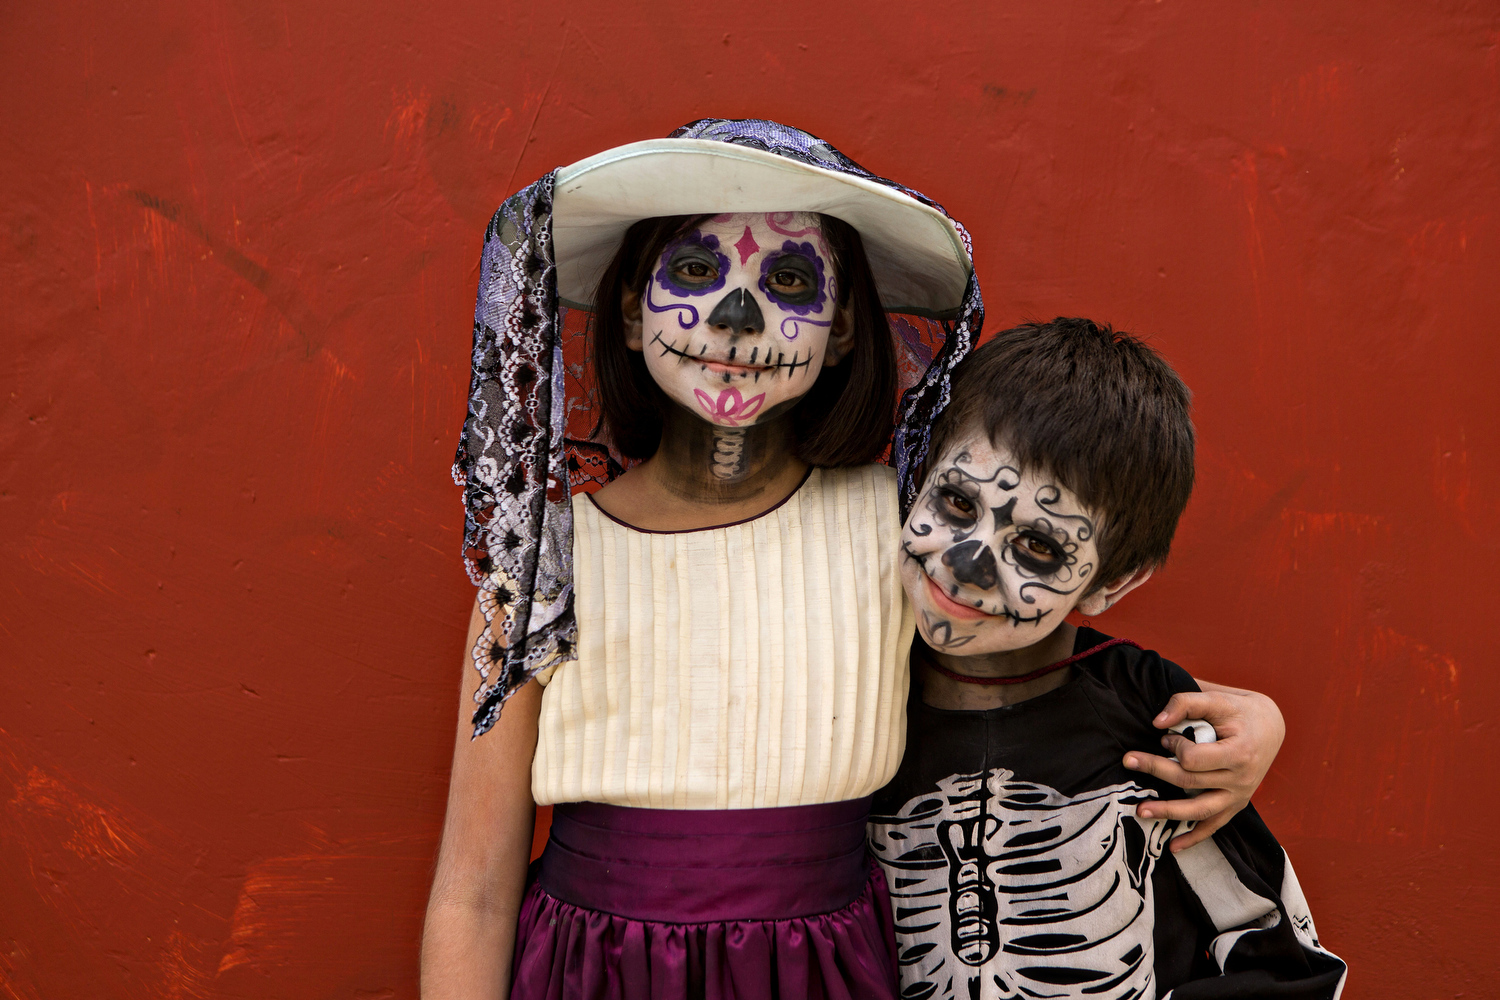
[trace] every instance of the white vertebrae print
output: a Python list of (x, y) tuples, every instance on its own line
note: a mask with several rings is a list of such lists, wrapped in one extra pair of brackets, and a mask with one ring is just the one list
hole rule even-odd
[(872, 817), (871, 842), (889, 872), (902, 970), (902, 996), (911, 1000), (950, 997), (1086, 997), (1098, 1000), (1140, 1000), (1154, 996), (1151, 870), (1178, 823), (1136, 819), (1135, 806), (1156, 793), (1131, 783), (1113, 785), (1070, 798), (1045, 785), (1014, 780), (1012, 771), (997, 768), (982, 774), (954, 775), (940, 782), (933, 793), (912, 798), (893, 816)]

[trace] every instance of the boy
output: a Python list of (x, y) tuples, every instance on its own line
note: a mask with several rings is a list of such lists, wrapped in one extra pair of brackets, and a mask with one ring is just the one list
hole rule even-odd
[(1152, 720), (1174, 692), (1198, 688), (1184, 670), (1133, 644), (1063, 621), (1070, 610), (1096, 616), (1147, 579), (1164, 560), (1193, 483), (1193, 438), (1187, 389), (1159, 356), (1139, 341), (1083, 319), (1062, 319), (1005, 331), (958, 366), (950, 404), (933, 429), (927, 478), (902, 532), (903, 581), (919, 620), (905, 757), (895, 779), (875, 796), (869, 841), (887, 876), (894, 906), (903, 999), (1088, 997), (1109, 1000), (1266, 997), (1335, 998), (1343, 985), (1344, 963), (1320, 946), (1290, 862), (1251, 807), (1205, 841), (1176, 854), (1162, 849), (1181, 825), (1175, 820), (1136, 818), (1138, 804), (1181, 791), (1122, 767), (1124, 751), (1152, 751), (1160, 744)]

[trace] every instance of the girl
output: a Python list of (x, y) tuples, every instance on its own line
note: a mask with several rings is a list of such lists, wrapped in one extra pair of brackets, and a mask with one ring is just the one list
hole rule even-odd
[[(552, 174), (506, 201), (487, 230), (475, 329), (474, 386), (455, 474), (466, 488), (468, 557), (481, 591), (471, 623), (472, 654), (485, 682), (463, 703), (448, 809), (423, 946), (423, 990), (429, 996), (630, 997), (892, 997), (896, 991), (887, 887), (863, 851), (868, 798), (890, 778), (901, 758), (912, 617), (902, 598), (895, 543), (931, 421), (946, 402), (948, 372), (971, 346), (983, 317), (965, 232), (928, 198), (870, 174), (813, 136), (769, 122), (701, 120), (664, 139), (613, 149)], [(564, 302), (592, 303), (591, 374), (581, 382), (566, 364)], [(528, 886), (526, 867), (535, 804), (555, 804), (551, 840)], [(566, 428), (596, 409), (609, 445), (567, 439)], [(570, 489), (588, 479), (608, 483), (592, 495)], [(889, 446), (894, 470), (874, 463)]]

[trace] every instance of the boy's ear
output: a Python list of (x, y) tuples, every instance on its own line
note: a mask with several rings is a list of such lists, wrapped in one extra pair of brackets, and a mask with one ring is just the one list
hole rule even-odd
[(837, 308), (831, 325), (829, 338), (825, 350), (824, 366), (834, 366), (847, 355), (853, 347), (854, 333), (853, 310), (846, 304)]
[(1076, 607), (1081, 614), (1088, 616), (1100, 615), (1126, 594), (1147, 582), (1153, 574), (1152, 568), (1143, 568), (1109, 583), (1080, 600)]
[(621, 293), (621, 310), (624, 323), (625, 343), (628, 349), (635, 351), (643, 351), (644, 345), (641, 294), (624, 288)]

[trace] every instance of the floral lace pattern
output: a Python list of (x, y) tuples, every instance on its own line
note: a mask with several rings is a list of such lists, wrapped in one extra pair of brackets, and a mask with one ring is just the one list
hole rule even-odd
[(562, 447), (563, 371), (550, 222), (553, 184), (551, 174), (506, 200), (486, 228), (475, 320), (469, 407), (452, 473), (464, 490), (466, 513), (463, 555), (471, 578), (477, 585), (486, 625), (471, 653), (481, 676), (473, 721), (476, 736), (491, 728), (505, 700), (548, 662), (571, 655), (576, 629), (572, 608), (571, 515)]
[[(464, 556), (486, 623), (471, 653), (482, 680), (475, 694), (474, 737), (490, 729), (510, 696), (546, 666), (575, 656), (577, 625), (573, 609), (571, 492), (603, 486), (627, 466), (605, 441), (593, 439), (597, 419), (582, 320), (558, 302), (551, 225), (554, 174), (550, 174), (505, 200), (486, 229), (476, 310), (468, 411), (453, 468), (454, 481), (465, 489)], [(977, 282), (971, 273), (962, 305), (953, 319), (890, 316), (903, 390), (898, 409), (899, 424), (887, 459), (896, 469), (903, 517), (915, 496), (931, 424), (947, 404), (951, 370), (971, 349), (982, 325), (983, 307)], [(769, 121), (703, 119), (676, 130), (671, 136), (734, 142), (887, 185), (941, 211), (941, 206), (920, 193), (871, 173), (812, 135)], [(954, 222), (967, 250), (973, 252), (967, 232)]]

